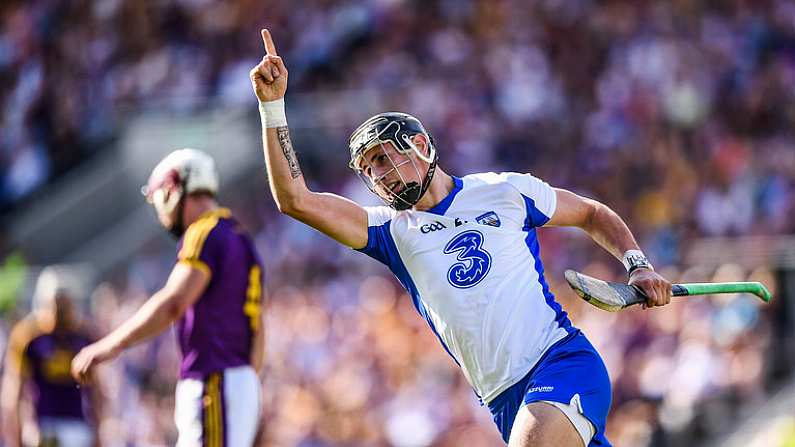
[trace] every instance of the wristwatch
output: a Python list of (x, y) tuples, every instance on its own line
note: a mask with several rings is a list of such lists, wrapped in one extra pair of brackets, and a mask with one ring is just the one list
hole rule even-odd
[(627, 250), (623, 256), (622, 261), (627, 271), (628, 275), (630, 275), (636, 270), (640, 268), (645, 268), (653, 271), (654, 269), (652, 265), (643, 253), (639, 250)]

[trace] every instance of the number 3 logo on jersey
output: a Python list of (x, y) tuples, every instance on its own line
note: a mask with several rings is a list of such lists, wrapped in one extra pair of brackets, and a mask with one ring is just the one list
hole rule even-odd
[(483, 236), (479, 231), (473, 230), (469, 230), (458, 234), (451, 240), (447, 244), (444, 250), (444, 254), (458, 254), (457, 259), (459, 262), (454, 263), (448, 271), (447, 277), (450, 284), (457, 288), (469, 288), (479, 283), (486, 276), (490, 269), (492, 260), (490, 254), (482, 248), (483, 240)]

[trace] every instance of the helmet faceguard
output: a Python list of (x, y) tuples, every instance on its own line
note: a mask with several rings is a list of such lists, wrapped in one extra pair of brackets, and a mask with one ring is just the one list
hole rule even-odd
[(175, 238), (179, 239), (185, 231), (183, 221), (183, 217), (185, 182), (176, 169), (172, 169), (158, 176), (152, 176), (146, 186), (142, 187), (142, 192), (146, 198), (147, 202), (153, 206), (159, 215), (172, 216), (171, 225), (166, 228)]
[[(417, 118), (407, 114), (395, 112), (388, 112), (371, 117), (356, 129), (351, 136), (349, 146), (351, 159), (349, 166), (364, 182), (370, 190), (380, 197), (386, 204), (398, 210), (409, 209), (421, 199), (428, 187), (435, 172), (438, 157), (433, 140)], [(374, 161), (365, 156), (368, 152), (379, 146), (383, 152), (388, 169), (377, 177), (372, 177), (372, 165)], [(403, 164), (411, 163), (422, 183), (407, 181), (399, 169)], [(411, 139), (418, 134), (424, 135), (428, 142), (429, 152), (426, 156)], [(414, 158), (409, 156), (412, 152), (419, 158), (430, 165), (424, 178)], [(393, 151), (389, 150), (385, 143), (391, 143), (391, 147), (399, 154), (406, 156), (405, 160), (395, 160)], [(393, 171), (397, 173), (398, 179), (397, 183), (386, 184), (385, 181)]]

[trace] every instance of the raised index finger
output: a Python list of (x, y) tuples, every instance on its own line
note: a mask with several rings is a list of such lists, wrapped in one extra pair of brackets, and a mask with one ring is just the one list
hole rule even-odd
[(272, 38), (270, 32), (266, 29), (262, 29), (261, 34), (267, 55), (273, 56), (277, 56), (276, 49)]

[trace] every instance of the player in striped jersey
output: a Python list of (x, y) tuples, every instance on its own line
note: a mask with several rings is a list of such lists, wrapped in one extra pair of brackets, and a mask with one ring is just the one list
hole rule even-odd
[(157, 165), (143, 190), (148, 200), (155, 208), (162, 225), (179, 239), (177, 261), (165, 286), (151, 297), (132, 317), (104, 338), (82, 350), (72, 362), (72, 374), (81, 382), (89, 380), (95, 366), (116, 357), (125, 349), (161, 333), (175, 321), (178, 342), (183, 356), (176, 392), (175, 420), (179, 434), (177, 445), (181, 447), (208, 446), (248, 447), (254, 443), (260, 417), (260, 385), (257, 373), (263, 363), (264, 337), (262, 306), (262, 265), (252, 242), (228, 210), (219, 206), (215, 197), (219, 185), (213, 159), (204, 153), (193, 149), (181, 149), (170, 154)]
[(647, 293), (649, 307), (669, 303), (671, 285), (651, 268), (623, 220), (605, 205), (548, 184), (528, 173), (477, 173), (458, 178), (439, 169), (435, 143), (418, 119), (408, 114), (392, 112), (378, 114), (364, 122), (350, 137), (350, 166), (388, 206), (364, 207), (337, 195), (310, 191), (305, 184), (290, 138), (284, 107), (288, 73), (267, 30), (261, 32), (267, 55), (249, 72), (255, 93), (260, 102), (265, 156), (271, 190), (280, 210), (388, 266), (409, 293), (417, 309), (490, 411), (505, 441), (512, 447), (547, 446), (553, 447), (610, 446), (604, 432), (611, 395), (610, 381), (603, 360), (581, 331), (574, 327), (550, 290), (545, 277), (536, 230), (545, 225), (575, 226), (583, 229), (604, 248), (626, 263), (630, 282)]

